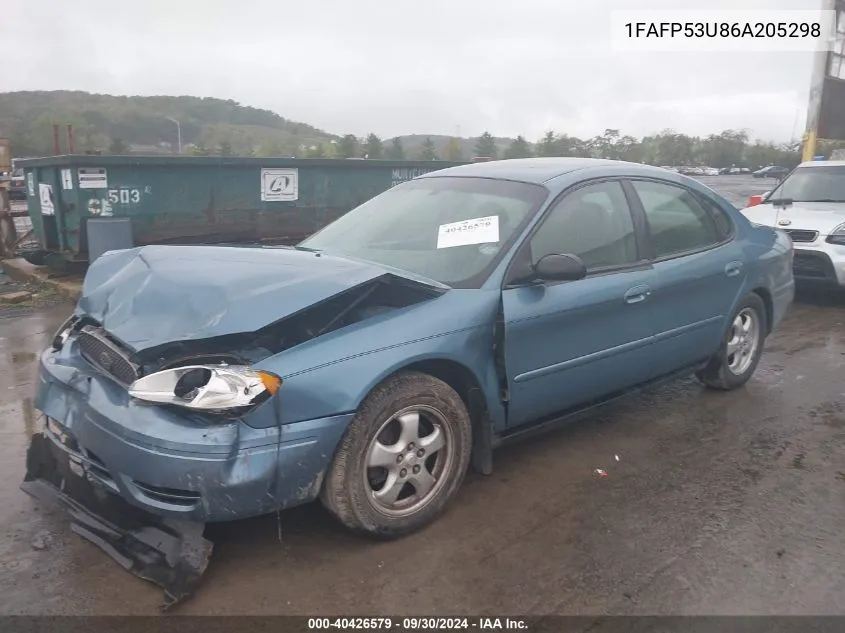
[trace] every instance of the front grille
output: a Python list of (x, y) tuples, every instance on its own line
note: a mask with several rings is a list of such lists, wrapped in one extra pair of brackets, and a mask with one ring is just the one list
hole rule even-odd
[(818, 231), (795, 229), (788, 229), (787, 232), (793, 242), (802, 242), (806, 243), (815, 241), (819, 234)]
[(139, 377), (138, 367), (129, 360), (127, 354), (114, 342), (107, 337), (103, 329), (95, 326), (84, 326), (77, 337), (81, 355), (87, 361), (101, 372), (125, 386), (129, 385)]
[(795, 277), (819, 279), (836, 278), (830, 261), (824, 254), (818, 253), (801, 253), (797, 252), (794, 254), (793, 267), (793, 273)]

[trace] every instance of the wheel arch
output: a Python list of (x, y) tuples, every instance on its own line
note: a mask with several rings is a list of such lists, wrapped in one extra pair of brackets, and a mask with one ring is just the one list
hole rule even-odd
[(483, 392), (480, 382), (470, 368), (463, 364), (452, 359), (442, 358), (431, 358), (414, 362), (394, 370), (386, 379), (395, 374), (406, 371), (415, 371), (430, 375), (443, 381), (455, 390), (469, 409), (472, 388)]
[(493, 427), (488, 408), (487, 394), (479, 377), (469, 366), (454, 359), (439, 356), (413, 360), (392, 368), (384, 373), (367, 391), (364, 398), (380, 384), (398, 374), (405, 372), (417, 372), (429, 375), (442, 381), (454, 389), (465, 405), (471, 419), (473, 444), (472, 451), (472, 466), (483, 474), (490, 474), (492, 470)]

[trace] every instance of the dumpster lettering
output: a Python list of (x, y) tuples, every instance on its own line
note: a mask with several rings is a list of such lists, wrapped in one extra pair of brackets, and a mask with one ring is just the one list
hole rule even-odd
[(261, 201), (296, 201), (298, 198), (298, 169), (294, 168), (284, 169), (275, 169), (265, 168), (261, 170)]
[(116, 188), (108, 190), (108, 201), (112, 204), (138, 204), (141, 200), (141, 191), (138, 189)]
[(66, 190), (71, 190), (73, 187), (72, 177), (72, 173), (70, 169), (62, 169), (61, 174), (62, 188)]
[(87, 209), (91, 215), (107, 217), (112, 216), (112, 208), (111, 203), (107, 200), (102, 200), (97, 198), (93, 198), (88, 202)]
[(55, 215), (52, 186), (43, 183), (39, 183), (39, 194), (41, 210), (42, 215)]
[(429, 172), (432, 170), (421, 168), (397, 168), (392, 170), (392, 182), (391, 187), (395, 186)]
[(78, 185), (80, 189), (108, 189), (107, 174), (107, 170), (104, 168), (78, 168)]

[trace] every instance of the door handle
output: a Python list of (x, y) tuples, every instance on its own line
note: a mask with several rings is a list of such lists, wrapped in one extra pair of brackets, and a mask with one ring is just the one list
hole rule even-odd
[(636, 286), (630, 289), (625, 293), (624, 298), (625, 302), (629, 304), (634, 304), (646, 300), (651, 293), (651, 288), (646, 285), (639, 285), (641, 286)]
[(729, 277), (735, 277), (741, 272), (742, 268), (742, 263), (734, 261), (727, 264), (725, 268), (725, 274)]

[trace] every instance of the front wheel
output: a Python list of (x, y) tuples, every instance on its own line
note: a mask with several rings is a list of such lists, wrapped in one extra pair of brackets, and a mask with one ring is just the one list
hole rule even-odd
[(719, 351), (711, 360), (706, 368), (695, 374), (706, 386), (721, 390), (732, 390), (743, 386), (753, 375), (762, 354), (767, 328), (765, 305), (757, 294), (751, 293), (743, 299), (734, 314), (729, 327)]
[(321, 493), (322, 504), (346, 526), (354, 531), (384, 538), (394, 538), (417, 530), (434, 520), (455, 494), (461, 483), (468, 467), (471, 449), (471, 421), (463, 400), (448, 384), (429, 375), (416, 372), (403, 372), (388, 379), (370, 393), (358, 410), (334, 458)]

